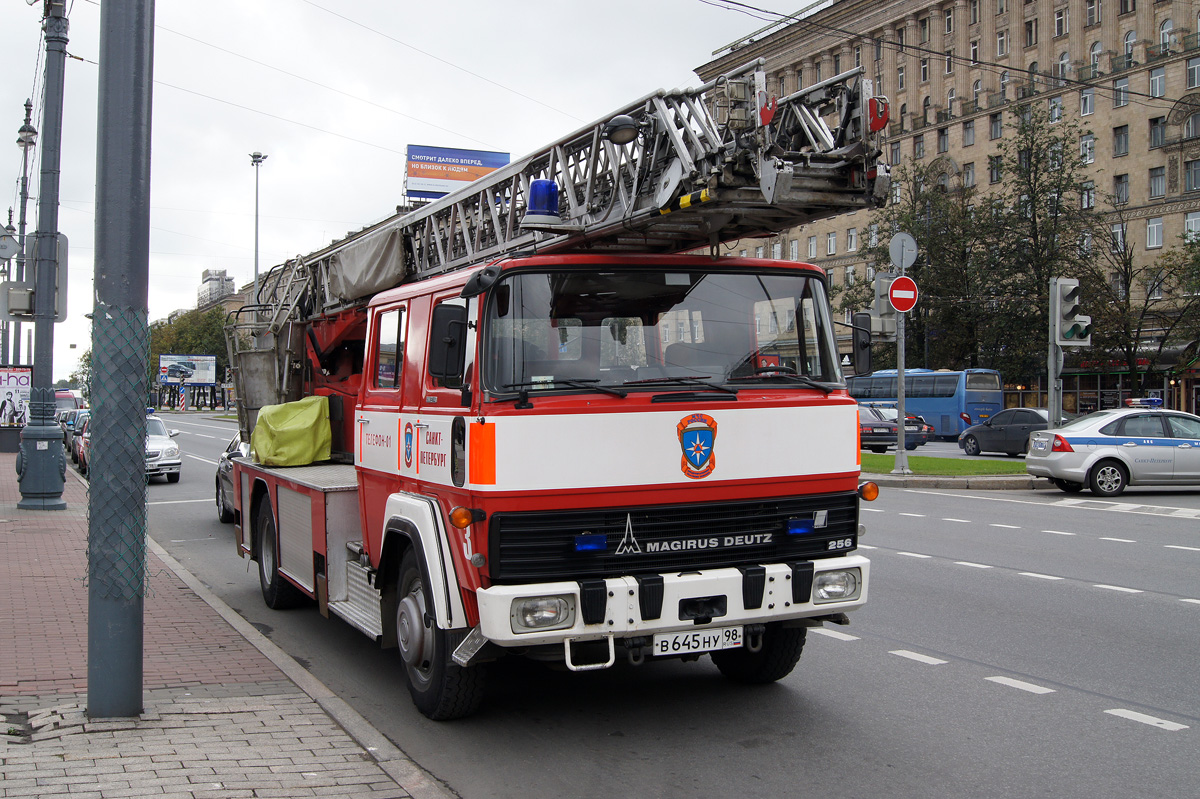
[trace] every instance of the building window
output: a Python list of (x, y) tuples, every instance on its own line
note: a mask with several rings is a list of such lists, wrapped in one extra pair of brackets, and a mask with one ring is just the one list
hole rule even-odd
[(1068, 34), (1068, 10), (1064, 8), (1055, 11), (1054, 34), (1056, 38)]
[(1126, 230), (1126, 223), (1117, 223), (1111, 225), (1111, 251), (1115, 253), (1123, 252), (1125, 248)]
[(780, 260), (782, 257), (782, 253), (783, 241), (777, 241), (772, 244), (772, 258), (775, 260)]
[(901, 91), (905, 89), (905, 68), (901, 66), (896, 67), (897, 77), (897, 90)]
[(1003, 133), (1002, 113), (994, 113), (989, 116), (989, 135), (992, 140), (1000, 138)]
[(953, 50), (946, 50), (945, 53), (944, 74), (953, 74), (953, 65), (954, 55)]
[(841, 74), (841, 54), (833, 54), (833, 69), (831, 77), (836, 75)]
[(1085, 27), (1089, 27), (1098, 24), (1101, 20), (1101, 0), (1086, 0), (1085, 5)]
[(1093, 182), (1089, 181), (1083, 184), (1081, 190), (1081, 208), (1086, 209), (1090, 209), (1095, 207), (1095, 191)]
[(1048, 101), (1049, 107), (1049, 123), (1055, 123), (1061, 121), (1063, 109), (1062, 97), (1053, 97)]
[(972, 101), (976, 104), (977, 108), (982, 94), (982, 80), (975, 80), (972, 85)]
[(1132, 59), (1134, 46), (1136, 44), (1137, 38), (1136, 31), (1128, 31), (1123, 40), (1123, 51), (1127, 59)]
[(996, 0), (996, 15), (1002, 14), (1007, 11), (1007, 0)]
[(826, 251), (827, 255), (832, 255), (836, 254), (836, 244), (837, 236), (836, 232), (829, 232), (826, 237), (827, 241)]
[(1119, 14), (1123, 15), (1134, 12), (1136, 9), (1136, 0), (1119, 0)]
[(890, 154), (889, 163), (894, 166), (899, 164), (901, 157), (900, 151), (901, 143), (896, 141), (890, 143)]
[(925, 17), (918, 21), (919, 39), (921, 43), (927, 43), (929, 40), (929, 18)]
[(861, 46), (855, 46), (854, 51), (854, 65), (856, 68), (862, 66), (861, 51)]
[(1128, 174), (1114, 175), (1113, 182), (1113, 200), (1114, 204), (1123, 204), (1128, 202), (1129, 196), (1129, 183)]
[(954, 28), (953, 19), (953, 11), (947, 8), (944, 12), (944, 32), (948, 34), (952, 33)]
[[(1113, 294), (1120, 300), (1124, 300), (1127, 292), (1125, 282), (1120, 272), (1114, 270), (1109, 277), (1109, 281)], [(1119, 250), (1113, 249), (1117, 252), (1125, 252), (1123, 243)]]
[(923, 158), (925, 154), (924, 139), (924, 135), (916, 135), (913, 140), (913, 156), (915, 159), (919, 159)]
[(755, 249), (755, 257), (760, 259), (763, 258), (765, 253), (764, 246), (757, 246)]
[(1000, 156), (989, 156), (989, 177), (990, 183), (998, 183), (1001, 179), (1001, 166), (1002, 160)]
[(898, 48), (902, 51), (905, 45), (905, 32), (904, 28), (899, 28), (896, 32), (896, 41)]
[(1129, 130), (1128, 125), (1124, 125), (1113, 128), (1113, 155), (1116, 157), (1127, 155), (1129, 151)]
[(1189, 116), (1184, 125), (1183, 130), (1183, 139), (1192, 139), (1200, 137), (1200, 111)]
[(1080, 97), (1081, 97), (1080, 112), (1081, 116), (1086, 116), (1094, 113), (1094, 89), (1089, 87), (1082, 90)]
[(1166, 184), (1165, 167), (1153, 167), (1149, 171), (1149, 197), (1153, 199), (1165, 197), (1166, 191)]
[(846, 236), (846, 248), (848, 252), (853, 252), (858, 250), (858, 235), (857, 228), (848, 228)]
[(1185, 191), (1191, 191), (1200, 190), (1200, 160), (1193, 160), (1184, 162), (1185, 176)]
[(1028, 48), (1038, 45), (1038, 28), (1036, 19), (1025, 20), (1024, 31), (1024, 46)]
[(937, 151), (939, 154), (947, 152), (948, 150), (949, 141), (948, 128), (943, 128), (938, 130), (937, 135)]
[(808, 257), (812, 259), (817, 257), (817, 240), (816, 236), (810, 236), (808, 239)]
[(997, 57), (1002, 57), (1008, 55), (1008, 49), (1007, 30), (1003, 30), (996, 33), (996, 53)]
[(925, 82), (929, 80), (928, 65), (928, 59), (921, 59), (919, 63), (920, 69), (920, 78), (921, 82)]
[(1148, 299), (1159, 300), (1163, 299), (1163, 284), (1165, 277), (1165, 272), (1160, 269), (1152, 272), (1147, 283), (1147, 293)]
[(1128, 77), (1123, 77), (1113, 81), (1113, 108), (1126, 106), (1129, 102), (1129, 81)]
[(1068, 52), (1061, 53), (1056, 67), (1057, 85), (1061, 86), (1065, 85), (1065, 82), (1069, 75), (1070, 67), (1070, 57)]
[(791, 239), (789, 242), (789, 257), (791, 261), (799, 261), (799, 239)]
[(973, 66), (979, 62), (979, 40), (972, 40), (970, 43), (970, 60)]
[(1102, 47), (1099, 41), (1093, 42), (1089, 50), (1089, 63), (1093, 70), (1091, 77), (1098, 77), (1099, 60), (1102, 52)]
[(874, 40), (874, 59), (878, 61), (882, 60), (883, 46), (883, 40), (881, 37)]
[(969, 188), (975, 186), (975, 177), (974, 162), (968, 162), (962, 166), (962, 180), (963, 186)]
[(1173, 31), (1173, 21), (1168, 18), (1161, 23), (1159, 27), (1159, 44), (1163, 48), (1165, 53), (1168, 50), (1170, 45)]
[(962, 122), (962, 142), (963, 146), (970, 146), (974, 144), (975, 140), (975, 129), (974, 120), (970, 120)]
[(1164, 147), (1166, 138), (1166, 117), (1157, 117), (1149, 120), (1150, 129), (1149, 134), (1149, 144), (1150, 148)]
[(1162, 217), (1155, 217), (1147, 220), (1147, 236), (1146, 243), (1147, 249), (1154, 249), (1163, 247), (1163, 221)]
[(1086, 134), (1080, 138), (1080, 153), (1081, 159), (1084, 164), (1090, 164), (1094, 162), (1095, 158), (1095, 149), (1094, 136), (1091, 134)]
[(1186, 213), (1185, 220), (1185, 236), (1188, 241), (1193, 241), (1200, 237), (1200, 211)]
[(1165, 96), (1165, 67), (1159, 67), (1151, 70), (1150, 75), (1149, 88), (1151, 97), (1159, 98)]

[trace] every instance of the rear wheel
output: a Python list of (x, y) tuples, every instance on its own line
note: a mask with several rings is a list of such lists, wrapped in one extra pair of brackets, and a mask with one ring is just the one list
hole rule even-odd
[(1067, 493), (1077, 493), (1083, 490), (1083, 484), (1071, 481), (1056, 478), (1052, 478), (1052, 483), (1061, 490)]
[(790, 673), (800, 659), (806, 638), (806, 627), (782, 627), (779, 622), (769, 623), (763, 635), (762, 648), (757, 652), (752, 652), (745, 648), (715, 651), (710, 654), (711, 659), (723, 675), (733, 681), (746, 684), (763, 684), (777, 681)]
[(881, 454), (886, 452), (887, 448), (886, 446), (869, 446), (865, 448), (874, 453)]
[(972, 456), (977, 456), (981, 454), (981, 449), (978, 441), (974, 436), (968, 435), (963, 440), (963, 449), (966, 454)]
[(397, 642), (413, 702), (422, 713), (433, 720), (448, 720), (468, 716), (477, 710), (484, 696), (484, 671), (481, 666), (461, 667), (450, 658), (452, 653), (448, 633), (437, 626), (414, 550), (410, 548), (402, 558), (398, 578), (398, 600), (394, 619)]
[(1093, 494), (1104, 496), (1116, 496), (1122, 493), (1128, 485), (1128, 472), (1122, 464), (1114, 460), (1107, 460), (1101, 462), (1094, 467), (1089, 475), (1089, 486)]
[(233, 521), (234, 513), (230, 503), (228, 501), (224, 487), (219, 477), (216, 477), (216, 483), (215, 498), (218, 518), (221, 523), (229, 523)]
[(258, 559), (260, 584), (265, 604), (272, 609), (286, 609), (299, 606), (307, 597), (278, 572), (277, 530), (270, 505), (269, 498), (264, 496), (257, 515), (256, 534), (258, 545)]

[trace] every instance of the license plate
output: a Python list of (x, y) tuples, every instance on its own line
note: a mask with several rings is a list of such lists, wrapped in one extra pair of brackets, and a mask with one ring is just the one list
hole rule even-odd
[(872, 432), (877, 433), (888, 433), (892, 431), (888, 428), (874, 428)]
[(1035, 440), (1033, 444), (1033, 449), (1038, 452), (1045, 450), (1047, 446), (1047, 442), (1040, 440)]
[(720, 650), (743, 647), (743, 627), (726, 627), (674, 633), (658, 634), (653, 637), (653, 655), (667, 655), (682, 654)]

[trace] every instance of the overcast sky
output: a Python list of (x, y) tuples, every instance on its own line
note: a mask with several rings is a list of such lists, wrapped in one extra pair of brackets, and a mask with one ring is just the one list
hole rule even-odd
[[(452, 0), (440, 3), (405, 0), (211, 0), (188, 2), (157, 3), (154, 71), (149, 318), (153, 322), (180, 308), (194, 308), (203, 269), (225, 269), (240, 285), (253, 279), (255, 174), (248, 154), (256, 150), (269, 155), (260, 173), (260, 271), (388, 216), (402, 200), (406, 145), (417, 144), (510, 152), (514, 160), (659, 88), (699, 85), (693, 70), (712, 58), (712, 52), (767, 23), (711, 0), (635, 0), (532, 2), (521, 0)], [(86, 313), (92, 311), (97, 97), (100, 5), (94, 0), (69, 0), (69, 27), (59, 228), (70, 240), (69, 317), (55, 328), (54, 379), (67, 378), (91, 343)], [(0, 0), (0, 133), (1, 180), (0, 215), (18, 206), (21, 153), (15, 144), (26, 98), (34, 99), (34, 126), (39, 128), (44, 64), (41, 37), (42, 1)], [(29, 234), (35, 229), (40, 146), (30, 164)], [(807, 3), (782, 8), (777, 0), (756, 5), (789, 14)]]

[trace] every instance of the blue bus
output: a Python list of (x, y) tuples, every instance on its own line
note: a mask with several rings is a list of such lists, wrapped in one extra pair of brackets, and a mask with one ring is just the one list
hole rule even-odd
[[(954, 440), (967, 427), (987, 419), (1004, 408), (1001, 376), (997, 371), (985, 369), (970, 369), (959, 371), (919, 369), (905, 369), (905, 413), (923, 417), (926, 422), (934, 427), (936, 436)], [(870, 375), (846, 378), (850, 394), (860, 402), (897, 401), (897, 370), (879, 370)]]

